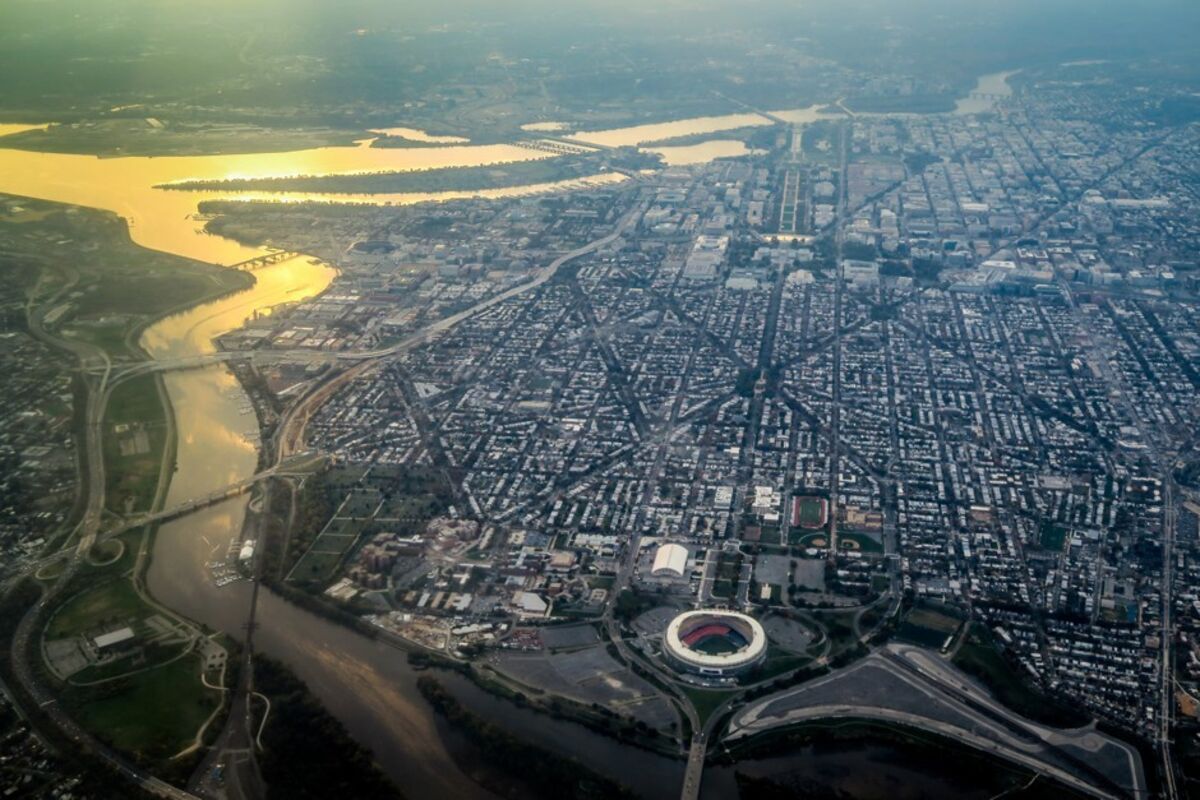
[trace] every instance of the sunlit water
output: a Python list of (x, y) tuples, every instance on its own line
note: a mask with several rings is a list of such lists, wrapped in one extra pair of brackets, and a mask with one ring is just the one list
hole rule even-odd
[(643, 148), (648, 152), (659, 154), (667, 166), (683, 166), (708, 163), (718, 158), (727, 158), (748, 155), (763, 152), (750, 149), (740, 140), (715, 139), (692, 145)]
[(754, 113), (742, 113), (702, 117), (603, 130), (583, 131), (569, 135), (564, 138), (611, 147), (631, 146), (662, 141), (676, 137), (721, 132), (743, 127), (768, 125), (772, 122), (764, 116)]
[[(226, 194), (156, 190), (155, 184), (190, 178), (219, 178), (476, 165), (544, 157), (527, 149), (497, 146), (400, 149), (334, 148), (264, 155), (112, 159), (0, 149), (0, 192), (106, 209), (127, 218), (133, 238), (141, 245), (215, 263), (235, 263), (262, 251), (205, 233), (194, 217), (199, 200)], [(385, 768), (413, 797), (490, 797), (453, 763), (450, 750), (464, 746), (439, 721), (415, 690), (415, 677), (403, 654), (301, 610), (266, 591), (259, 595), (257, 649), (288, 663), (356, 738), (374, 749)], [(167, 373), (178, 450), (166, 505), (171, 506), (211, 492), (254, 473), (258, 463), (257, 423), (239, 383), (224, 367)], [(151, 593), (165, 605), (213, 629), (241, 637), (249, 608), (249, 585), (241, 582), (219, 588), (211, 579), (207, 563), (223, 561), (242, 530), (247, 500), (241, 496), (160, 527), (146, 579)], [(301, 256), (254, 272), (255, 286), (160, 321), (147, 329), (140, 343), (153, 358), (170, 359), (212, 352), (216, 336), (240, 326), (257, 311), (310, 297), (326, 289), (335, 274), (329, 266)], [(600, 769), (616, 777), (631, 758), (642, 762), (640, 788), (651, 797), (655, 786), (674, 787), (679, 765), (623, 746), (566, 722), (547, 727), (543, 718), (528, 711), (495, 707), (496, 721), (518, 726), (534, 739), (563, 752), (612, 751)], [(456, 195), (357, 196), (371, 202), (412, 202)], [(489, 698), (463, 684), (455, 692), (475, 706), (489, 708)], [(498, 196), (555, 188), (541, 185), (473, 194)], [(575, 185), (621, 180), (621, 176), (602, 176), (562, 184)], [(282, 199), (332, 199), (289, 194)]]
[(38, 130), (44, 130), (48, 128), (48, 124), (43, 124), (37, 125), (31, 124), (9, 123), (0, 123), (0, 137), (8, 136), (29, 131)]
[(998, 101), (995, 97), (1010, 97), (1013, 91), (1007, 79), (1021, 70), (1012, 70), (980, 76), (971, 94), (980, 95), (988, 95), (988, 97), (976, 96), (968, 96), (957, 100), (954, 115), (966, 115), (991, 111), (996, 105)]
[[(739, 128), (766, 126), (777, 120), (796, 125), (805, 125), (821, 120), (846, 118), (845, 114), (837, 110), (825, 111), (822, 103), (801, 108), (769, 110), (764, 113), (749, 112), (708, 116), (616, 128), (574, 132), (563, 138), (611, 147), (640, 146), (654, 152), (671, 151), (679, 148), (656, 147), (655, 143), (678, 137), (713, 134), (715, 139), (697, 146), (714, 145), (718, 142), (728, 142), (714, 135)], [(970, 94), (1010, 96), (1013, 90), (1006, 80), (1020, 70), (1013, 70), (980, 76)], [(967, 96), (956, 100), (955, 115), (965, 115), (990, 111), (996, 104), (996, 99)], [(859, 112), (854, 116), (920, 116), (915, 114)], [(721, 150), (729, 145), (722, 145), (711, 150), (719, 157), (742, 154)], [(566, 123), (533, 123), (561, 129)], [(697, 163), (683, 161), (691, 156), (682, 152), (677, 155), (681, 163)], [(529, 126), (529, 130), (551, 130), (551, 127), (537, 128)]]
[(394, 137), (399, 137), (413, 141), (435, 144), (464, 144), (469, 143), (469, 139), (463, 137), (444, 135), (433, 135), (419, 129), (404, 127), (390, 127), (386, 128), (371, 129), (371, 132)]
[[(488, 192), (390, 195), (339, 195), (165, 191), (153, 186), (182, 180), (384, 171), (480, 165), (545, 157), (540, 153), (508, 145), (466, 146), (446, 142), (444, 147), (406, 149), (347, 147), (248, 155), (110, 158), (0, 149), (0, 192), (109, 210), (127, 218), (133, 240), (144, 246), (214, 263), (231, 264), (260, 254), (261, 250), (205, 233), (195, 215), (199, 201), (209, 198), (348, 201), (408, 203), (469, 195), (502, 196), (620, 179), (616, 175)], [(257, 648), (288, 663), (356, 738), (374, 749), (386, 770), (414, 797), (489, 797), (451, 762), (451, 751), (462, 746), (439, 722), (415, 691), (415, 678), (402, 653), (311, 615), (264, 591), (259, 600)], [(224, 367), (216, 367), (167, 374), (165, 380), (174, 414), (178, 446), (167, 505), (204, 495), (254, 473), (258, 461), (257, 422), (237, 381)], [(205, 563), (222, 559), (241, 533), (247, 500), (243, 496), (161, 526), (146, 580), (153, 595), (175, 610), (210, 627), (241, 636), (248, 609), (249, 586), (243, 583), (219, 588), (210, 579)], [(214, 337), (238, 327), (257, 311), (319, 294), (335, 275), (329, 266), (301, 256), (254, 272), (254, 287), (161, 321), (147, 329), (140, 343), (154, 358), (175, 358), (212, 352)], [(675, 795), (683, 764), (630, 748), (567, 723), (555, 722), (497, 701), (458, 682), (455, 691), (488, 717), (547, 747), (565, 753), (589, 753), (589, 766), (631, 784), (648, 798)], [(616, 146), (772, 123), (768, 118), (749, 112), (578, 134), (578, 139)], [(655, 148), (670, 165), (691, 164), (748, 152), (742, 142), (717, 138), (696, 145)], [(814, 107), (771, 113), (799, 125), (827, 116)], [(0, 125), (0, 135), (17, 132)]]
[[(155, 189), (156, 185), (182, 181), (412, 170), (459, 166), (475, 166), (545, 158), (546, 154), (509, 145), (414, 148), (329, 147), (283, 153), (235, 155), (101, 158), (85, 155), (32, 152), (0, 148), (0, 191), (113, 211), (129, 221), (131, 237), (141, 245), (214, 263), (229, 264), (252, 257), (259, 251), (204, 232), (202, 222), (191, 219), (204, 199), (330, 200), (327, 195), (300, 193), (243, 193), (186, 191)], [(342, 196), (346, 201), (408, 203), (468, 196), (474, 192)], [(519, 187), (513, 193), (530, 191)], [(503, 189), (490, 194), (503, 195)]]

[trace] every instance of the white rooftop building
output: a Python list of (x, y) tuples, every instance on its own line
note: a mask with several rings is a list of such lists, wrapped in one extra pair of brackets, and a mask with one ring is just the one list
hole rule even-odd
[(122, 628), (96, 636), (94, 640), (94, 645), (97, 651), (101, 651), (124, 643), (134, 639), (135, 635), (131, 627), (123, 627)]
[(674, 576), (682, 578), (685, 573), (689, 554), (687, 549), (681, 545), (674, 543), (669, 543), (660, 546), (657, 550), (651, 572), (653, 576), (658, 577)]

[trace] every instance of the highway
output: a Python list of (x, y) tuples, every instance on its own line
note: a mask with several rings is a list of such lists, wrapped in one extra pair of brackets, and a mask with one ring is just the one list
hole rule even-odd
[[(1042, 773), (1091, 796), (1117, 799), (1129, 795), (1143, 799), (1149, 797), (1141, 759), (1132, 747), (1088, 728), (1066, 731), (1035, 724), (1004, 708), (973, 682), (927, 652), (914, 647), (894, 644), (843, 670), (797, 688), (762, 699), (739, 712), (731, 722), (727, 739), (736, 740), (784, 725), (835, 718), (874, 719), (934, 732)], [(893, 696), (874, 701), (858, 690), (847, 695), (834, 689), (838, 683), (853, 680), (865, 685), (873, 679), (853, 674), (864, 670), (884, 670), (903, 683), (907, 699), (922, 698), (929, 711), (916, 712), (908, 702), (889, 703)], [(1109, 762), (1121, 751), (1130, 789), (1127, 793), (1098, 780), (1090, 780), (1061, 765), (1062, 760), (1080, 764), (1080, 772), (1088, 772), (1076, 752)], [(938, 715), (939, 709), (947, 709), (951, 714)]]
[(288, 474), (301, 469), (303, 465), (313, 463), (306, 457), (292, 458), (198, 498), (194, 498), (172, 507), (149, 513), (138, 514), (100, 532), (98, 527), (89, 529), (90, 542), (85, 549), (83, 538), (76, 548), (57, 551), (27, 564), (22, 574), (34, 573), (73, 554), (77, 557), (85, 555), (94, 546), (117, 537), (127, 532), (150, 524), (166, 522), (206, 508), (251, 490), (259, 482), (276, 475)]
[[(286, 350), (246, 350), (224, 351), (201, 355), (159, 360), (146, 360), (124, 363), (111, 368), (112, 382), (122, 382), (137, 376), (194, 369), (201, 369), (218, 364), (244, 361), (259, 365), (274, 364), (332, 364), (339, 360), (346, 361), (362, 360), (369, 357), (364, 351), (346, 351), (338, 353), (321, 350), (290, 349)], [(99, 370), (94, 367), (90, 372), (94, 374)]]
[(1111, 366), (1108, 353), (1117, 351), (1082, 312), (1067, 281), (1060, 278), (1057, 284), (1082, 329), (1095, 332), (1087, 344), (1087, 357), (1109, 386), (1125, 415), (1137, 423), (1147, 435), (1148, 452), (1152, 455), (1161, 475), (1163, 487), (1162, 552), (1161, 609), (1158, 702), (1155, 737), (1162, 762), (1163, 797), (1174, 800), (1180, 796), (1172, 745), (1172, 729), (1175, 706), (1172, 642), (1175, 634), (1172, 622), (1174, 549), (1178, 511), (1178, 488), (1171, 465), (1176, 455), (1166, 449), (1166, 443), (1171, 441), (1156, 419), (1142, 413), (1138, 405), (1131, 400), (1131, 393), (1123, 376)]
[(702, 731), (693, 736), (689, 752), (688, 760), (681, 792), (681, 800), (698, 800), (707, 749), (706, 736)]
[(624, 215), (609, 234), (566, 253), (536, 271), (532, 279), (486, 299), (468, 308), (433, 323), (387, 347), (375, 350), (336, 354), (338, 359), (359, 362), (311, 390), (286, 411), (277, 430), (275, 444), (277, 458), (284, 458), (302, 447), (305, 427), (312, 414), (339, 389), (384, 359), (412, 349), (430, 341), (434, 337), (451, 329), (466, 320), (488, 309), (533, 290), (550, 280), (562, 266), (578, 258), (596, 251), (614, 242), (639, 220), (648, 206), (643, 200)]
[(834, 336), (831, 369), (833, 381), (829, 440), (830, 452), (829, 496), (834, 513), (829, 514), (829, 558), (832, 563), (838, 552), (838, 517), (836, 510), (838, 504), (841, 469), (840, 462), (842, 451), (840, 434), (841, 379), (843, 305), (845, 293), (845, 276), (843, 264), (843, 254), (847, 213), (847, 171), (849, 152), (848, 138), (850, 126), (848, 122), (842, 126), (839, 138), (839, 172), (837, 213), (834, 236), (835, 248), (834, 254), (836, 279), (834, 300), (833, 327)]
[(1162, 760), (1164, 795), (1168, 800), (1175, 800), (1179, 795), (1175, 765), (1173, 759), (1172, 725), (1175, 706), (1172, 642), (1174, 635), (1172, 624), (1173, 570), (1173, 550), (1178, 510), (1175, 501), (1175, 482), (1168, 463), (1165, 472), (1164, 488), (1162, 617), (1160, 651), (1160, 705), (1158, 721), (1157, 738)]
[(51, 600), (67, 586), (98, 537), (105, 500), (105, 475), (102, 446), (103, 418), (113, 385), (109, 378), (113, 367), (105, 352), (91, 345), (78, 341), (61, 339), (45, 331), (42, 323), (43, 313), (29, 308), (30, 329), (34, 336), (76, 356), (85, 372), (97, 361), (100, 365), (99, 375), (86, 377), (85, 433), (80, 457), (86, 460), (87, 482), (82, 488), (86, 493), (86, 505), (76, 530), (80, 541), (75, 548), (62, 551), (54, 557), (70, 556), (70, 561), (52, 584), (44, 588), (41, 599), (22, 617), (13, 636), (10, 657), (12, 668), (21, 688), (35, 706), (66, 739), (74, 743), (77, 749), (102, 761), (150, 794), (171, 800), (197, 800), (195, 796), (142, 771), (107, 747), (77, 724), (59, 706), (56, 698), (42, 687), (30, 667), (32, 659), (41, 657), (33, 649), (44, 614)]

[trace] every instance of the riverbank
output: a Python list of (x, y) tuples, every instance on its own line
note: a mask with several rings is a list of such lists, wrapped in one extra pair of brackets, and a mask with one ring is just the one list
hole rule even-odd
[[(478, 752), (479, 759), (494, 770), (502, 770), (508, 779), (504, 782), (475, 772), (486, 788), (506, 799), (536, 798), (548, 800), (565, 796), (580, 798), (630, 798), (634, 796), (630, 789), (593, 771), (576, 759), (566, 758), (523, 741), (468, 710), (436, 679), (427, 675), (418, 679), (417, 686), (421, 694), (448, 723), (466, 737)], [(459, 766), (474, 772), (472, 765), (463, 759)]]
[(255, 690), (267, 698), (271, 712), (260, 714), (256, 722), (261, 728), (262, 754), (260, 764), (267, 800), (322, 800), (335, 797), (381, 800), (403, 800), (405, 793), (379, 769), (372, 754), (352, 739), (342, 724), (322, 707), (305, 684), (282, 664), (272, 659), (259, 657), (254, 660)]
[(1064, 786), (934, 734), (885, 723), (849, 720), (809, 723), (781, 728), (741, 741), (715, 755), (705, 782), (725, 790), (735, 787), (744, 798), (795, 796), (840, 798), (851, 797), (860, 800), (931, 797), (955, 797), (964, 800), (988, 800), (997, 796), (1052, 800), (1081, 800), (1085, 797)]
[[(174, 463), (173, 410), (157, 374), (122, 383), (110, 370), (150, 357), (134, 340), (138, 332), (177, 313), (181, 306), (195, 306), (254, 284), (249, 276), (134, 246), (124, 222), (105, 212), (20, 198), (19, 228), (3, 231), (13, 240), (39, 244), (26, 254), (13, 253), (42, 277), (53, 312), (31, 299), (28, 311), (31, 326), (48, 342), (67, 351), (98, 372), (84, 380), (91, 385), (76, 397), (87, 407), (85, 425), (100, 428), (95, 451), (80, 454), (83, 495), (97, 492), (85, 505), (118, 514), (143, 513), (163, 507)], [(222, 705), (213, 661), (221, 646), (207, 644), (205, 633), (149, 597), (141, 585), (156, 531), (142, 527), (122, 535), (115, 553), (96, 560), (82, 553), (76, 569), (46, 572), (44, 610), (24, 628), (13, 648), (14, 667), (34, 686), (48, 687), (70, 718), (106, 745), (160, 776), (182, 781), (190, 774), (196, 742), (203, 742), (207, 722), (219, 714)], [(132, 642), (101, 661), (87, 656), (79, 643), (115, 630), (130, 630)], [(61, 285), (72, 290), (65, 304), (53, 286)], [(93, 517), (88, 534), (95, 535), (101, 521)], [(216, 684), (201, 678), (208, 671)]]
[(86, 742), (80, 742), (63, 733), (41, 704), (23, 690), (20, 678), (15, 671), (12, 659), (18, 656), (13, 647), (19, 621), (30, 613), (35, 613), (35, 606), (45, 590), (32, 579), (26, 578), (0, 599), (0, 690), (10, 697), (25, 722), (45, 744), (58, 763), (53, 765), (55, 770), (75, 773), (79, 780), (98, 796), (122, 797), (131, 800), (150, 800), (154, 796), (129, 783), (125, 777), (119, 775), (103, 760), (97, 757)]
[(0, 139), (0, 145), (34, 152), (94, 155), (101, 158), (113, 158), (133, 156), (213, 156), (231, 153), (264, 153), (335, 146), (351, 147), (357, 141), (372, 136), (365, 131), (317, 127), (267, 127), (251, 124), (237, 123), (169, 121), (165, 123), (155, 118), (109, 118), (84, 120), (38, 127), (12, 133)]
[(477, 166), (450, 167), (398, 172), (363, 173), (339, 175), (310, 175), (175, 182), (160, 185), (156, 188), (179, 191), (203, 191), (227, 193), (257, 192), (353, 195), (467, 192), (503, 189), (529, 185), (557, 183), (591, 177), (615, 166), (631, 170), (649, 169), (661, 166), (658, 156), (630, 152), (614, 158), (613, 154), (558, 156)]

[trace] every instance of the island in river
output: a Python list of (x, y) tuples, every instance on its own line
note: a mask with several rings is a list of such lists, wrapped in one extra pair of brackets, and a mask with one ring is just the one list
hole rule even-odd
[[(462, 769), (470, 743), (432, 712), (415, 692), (415, 677), (399, 651), (295, 607), (268, 591), (258, 597), (256, 647), (288, 663), (356, 739), (370, 746), (393, 776), (402, 776), (417, 796), (489, 796), (478, 780)], [(126, 567), (146, 567), (144, 586), (150, 599), (171, 609), (180, 625), (199, 623), (206, 629), (238, 636), (248, 617), (251, 599), (246, 582), (215, 586), (205, 568), (213, 556), (240, 540), (247, 499), (235, 498), (162, 526), (149, 544), (133, 538), (104, 556)], [(253, 474), (259, 463), (258, 425), (241, 412), (248, 401), (234, 378), (220, 365), (168, 374), (162, 384), (169, 397), (177, 445), (168, 495), (158, 503), (169, 506), (218, 490)], [(214, 338), (282, 301), (315, 295), (330, 284), (332, 269), (299, 256), (256, 272), (254, 287), (167, 318), (146, 329), (139, 346), (155, 359), (166, 360), (212, 354)], [(602, 774), (629, 782), (632, 790), (649, 797), (673, 795), (682, 769), (682, 762), (618, 743), (566, 721), (549, 721), (534, 712), (495, 700), (467, 681), (447, 678), (444, 685), (473, 710), (497, 725), (561, 754), (588, 752), (590, 764)], [(174, 240), (204, 256), (216, 254), (227, 262), (263, 252), (214, 237), (203, 237), (188, 212), (169, 219), (137, 205), (144, 198), (160, 203), (168, 194), (136, 185), (135, 194), (102, 200), (103, 186), (118, 173), (110, 171), (89, 186), (90, 198), (139, 215), (134, 235), (165, 244)], [(134, 596), (106, 585), (98, 603), (148, 602), (132, 585)], [(78, 190), (65, 174), (34, 184), (67, 194)], [(182, 161), (163, 170), (166, 175), (206, 164)], [(39, 165), (53, 176), (54, 158), (43, 158)], [(136, 160), (113, 159), (105, 163), (127, 167)], [(60, 168), (82, 163), (63, 157)], [(66, 602), (82, 591), (62, 593)], [(158, 696), (150, 690), (146, 703)], [(332, 153), (331, 162), (346, 154)]]

